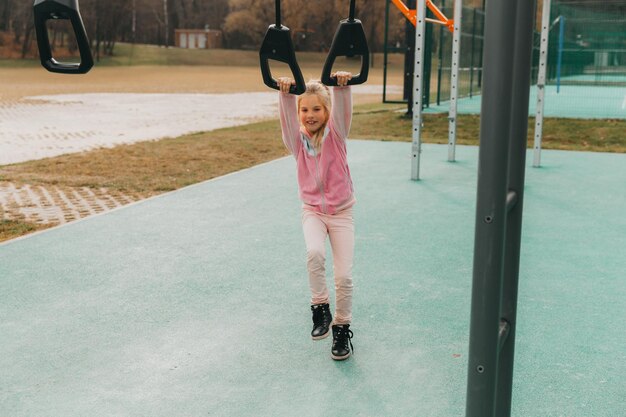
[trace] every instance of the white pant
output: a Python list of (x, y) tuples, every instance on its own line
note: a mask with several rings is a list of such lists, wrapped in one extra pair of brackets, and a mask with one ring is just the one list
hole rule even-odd
[(332, 250), (336, 300), (334, 324), (350, 324), (352, 317), (352, 295), (353, 291), (352, 272), (354, 253), (354, 232), (353, 209), (349, 208), (332, 215), (322, 214), (304, 207), (302, 215), (302, 223), (307, 252), (307, 264), (311, 294), (311, 304), (329, 303), (329, 292), (326, 284), (325, 263), (325, 239), (329, 236)]

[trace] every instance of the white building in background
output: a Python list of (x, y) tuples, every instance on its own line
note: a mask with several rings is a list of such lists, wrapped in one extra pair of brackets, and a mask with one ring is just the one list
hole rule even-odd
[(175, 29), (175, 46), (177, 47), (191, 49), (214, 49), (222, 47), (222, 33), (220, 30), (204, 29)]

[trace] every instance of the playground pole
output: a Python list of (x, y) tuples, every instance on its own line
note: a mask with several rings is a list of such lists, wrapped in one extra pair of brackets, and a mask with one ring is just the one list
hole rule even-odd
[(412, 124), (413, 129), (412, 136), (412, 167), (411, 180), (419, 180), (420, 161), (421, 153), (421, 138), (422, 118), (423, 96), (424, 71), (425, 45), (426, 11), (426, 0), (417, 0), (417, 15), (415, 35), (415, 47), (413, 91), (412, 110), (413, 115)]
[[(413, 86), (415, 58), (415, 42), (416, 36), (415, 32), (416, 28), (413, 22), (408, 19), (405, 23), (405, 31), (406, 45), (404, 61), (404, 80), (403, 87), (404, 85), (403, 97), (406, 101), (407, 107), (407, 116), (413, 116)], [(408, 0), (409, 7), (415, 7), (416, 0)]]
[[(533, 27), (535, 19), (536, 0), (518, 1), (514, 55), (513, 89), (511, 99), (512, 103), (511, 112), (510, 147), (508, 161), (508, 171), (507, 210), (503, 283), (500, 318), (509, 325), (508, 334), (505, 343), (501, 343), (497, 380), (496, 416), (510, 416), (511, 412), (517, 308), (523, 205), (527, 143), (529, 95), (531, 80), (532, 53), (533, 39)], [(509, 203), (511, 198), (515, 199), (515, 204)]]
[(559, 38), (558, 43), (557, 66), (557, 94), (560, 93), (561, 76), (562, 66), (562, 62), (564, 45), (565, 27), (565, 16), (560, 15), (559, 18)]
[(388, 68), (388, 35), (389, 13), (389, 7), (390, 3), (386, 1), (385, 16), (384, 44), (383, 42), (384, 48), (383, 73), (383, 103), (387, 102), (386, 101), (387, 76)]
[(458, 91), (461, 41), (462, 0), (454, 0), (454, 23), (452, 55), (451, 84), (449, 110), (449, 122), (448, 155), (448, 161), (455, 161), (456, 132), (457, 120)]
[(547, 68), (550, 25), (551, 0), (544, 0), (542, 12), (542, 24), (540, 50), (539, 64), (537, 86), (537, 98), (534, 135), (534, 147), (533, 167), (540, 167), (542, 141), (545, 100), (545, 91)]
[(510, 391), (513, 368), (513, 352), (521, 228), (521, 201), (523, 194), (525, 158), (525, 129), (522, 125), (528, 121), (528, 99), (530, 80), (533, 12), (535, 1), (487, 1), (484, 58), (484, 79), (481, 118), (473, 276), (468, 367), (466, 417), (510, 417)]
[[(437, 49), (438, 49), (437, 81), (437, 88), (436, 103), (438, 107), (441, 103), (441, 84), (443, 72), (443, 42), (441, 41), (443, 38), (444, 26), (440, 24), (439, 29), (439, 40)], [(441, 0), (441, 5), (442, 9), (445, 8), (445, 0)]]

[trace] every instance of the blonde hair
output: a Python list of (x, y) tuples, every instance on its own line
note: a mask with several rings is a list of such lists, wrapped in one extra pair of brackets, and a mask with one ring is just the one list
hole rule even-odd
[(316, 95), (326, 112), (326, 120), (318, 131), (311, 139), (314, 147), (319, 150), (324, 133), (331, 114), (331, 96), (329, 88), (318, 80), (311, 80), (306, 85), (306, 90), (302, 95), (298, 96), (297, 103), (297, 111), (300, 112), (300, 104), (303, 96), (308, 95)]

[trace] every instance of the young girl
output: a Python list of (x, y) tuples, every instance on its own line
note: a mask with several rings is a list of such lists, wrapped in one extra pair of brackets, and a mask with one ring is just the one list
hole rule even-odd
[[(352, 317), (352, 272), (354, 248), (354, 228), (352, 208), (355, 202), (351, 177), (347, 162), (346, 139), (350, 128), (352, 113), (352, 101), (350, 87), (346, 85), (353, 76), (348, 72), (338, 72), (333, 75), (337, 80), (338, 87), (334, 87), (332, 102), (329, 88), (318, 81), (309, 82), (303, 95), (296, 97), (288, 93), (290, 87), (295, 82), (290, 78), (279, 78), (278, 83), (280, 88), (279, 101), (280, 119), (284, 144), (296, 159), (300, 198), (303, 202), (302, 223), (307, 253), (307, 265), (311, 295), (311, 307), (313, 322), (312, 339), (317, 340), (328, 337), (331, 324), (333, 337), (331, 357), (336, 360), (346, 360), (353, 349), (351, 341), (353, 334), (350, 328)], [(335, 318), (333, 322), (329, 304), (329, 292), (326, 284), (325, 267), (325, 240), (329, 236), (332, 249), (336, 299)]]

